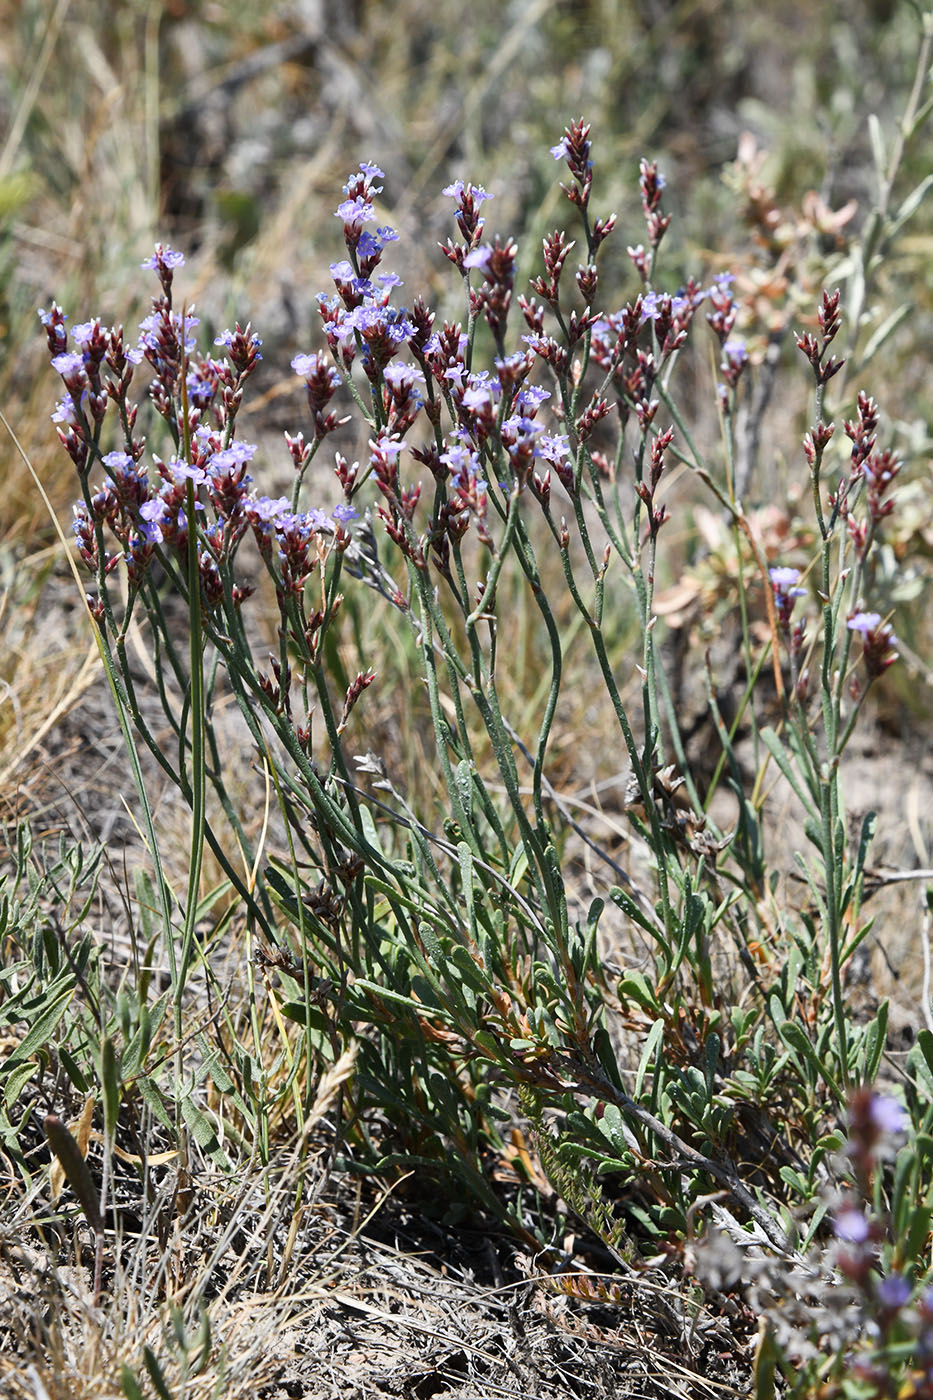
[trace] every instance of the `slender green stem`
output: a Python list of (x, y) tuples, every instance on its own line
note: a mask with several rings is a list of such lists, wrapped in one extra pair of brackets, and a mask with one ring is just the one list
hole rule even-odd
[[(204, 679), (203, 674), (203, 638), (201, 620), (201, 593), (195, 484), (189, 476), (186, 482), (187, 564), (190, 652), (190, 670), (189, 689), (191, 822), (188, 881), (181, 949), (174, 992), (176, 1034), (181, 1055), (182, 1009), (185, 984), (194, 944), (205, 835), (205, 772), (206, 768)], [(181, 372), (184, 461), (191, 462), (191, 451), (185, 360)], [(183, 312), (181, 342), (185, 340)]]

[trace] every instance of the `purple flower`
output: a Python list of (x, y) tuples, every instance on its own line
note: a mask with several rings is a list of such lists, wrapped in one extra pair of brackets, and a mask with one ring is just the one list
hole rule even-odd
[(902, 1105), (895, 1099), (889, 1096), (877, 1094), (872, 1094), (868, 1111), (872, 1121), (879, 1133), (894, 1134), (904, 1131), (907, 1124), (907, 1115)]
[(488, 268), (493, 251), (491, 245), (482, 245), (465, 256), (463, 260), (463, 267), (469, 269), (478, 268), (484, 271)]
[(194, 466), (177, 457), (172, 457), (167, 465), (171, 478), (176, 484), (181, 484), (188, 479), (192, 480), (197, 486), (206, 480), (206, 473), (202, 468)]
[(846, 1207), (839, 1211), (835, 1218), (834, 1228), (837, 1238), (849, 1243), (863, 1243), (868, 1239), (870, 1232), (870, 1224), (865, 1214), (861, 1211), (853, 1207)]
[(878, 1300), (886, 1310), (897, 1311), (909, 1301), (912, 1291), (910, 1283), (901, 1274), (891, 1273), (879, 1282), (877, 1289)]
[(100, 323), (99, 318), (75, 326), (72, 330), (72, 335), (76, 345), (83, 347), (93, 338), (95, 333), (100, 328)]
[(335, 212), (335, 216), (341, 219), (347, 227), (373, 221), (376, 217), (373, 205), (361, 197), (357, 197), (353, 199), (347, 199), (340, 204)]
[(357, 307), (346, 315), (342, 324), (336, 332), (340, 338), (351, 336), (353, 331), (359, 332), (381, 364), (387, 364), (400, 345), (414, 336), (414, 326), (402, 311), (385, 305), (367, 303)]
[(348, 503), (340, 503), (334, 509), (332, 513), (334, 520), (342, 524), (351, 520), (357, 518), (358, 513), (352, 505)]
[(556, 465), (561, 465), (569, 455), (568, 435), (542, 435), (536, 444), (536, 455)]
[[(262, 356), (257, 353), (263, 342), (257, 334), (250, 332), (249, 327), (245, 333), (238, 325), (233, 331), (226, 329), (214, 340), (214, 344), (232, 350), (238, 339), (242, 342), (241, 347), (247, 354), (251, 354), (255, 360), (261, 361)], [(189, 324), (197, 325), (198, 321), (186, 317), (186, 329)]]
[(291, 514), (291, 503), (286, 497), (274, 498), (263, 496), (250, 500), (247, 504), (247, 509), (251, 519), (261, 522), (278, 522)]
[[(77, 416), (73, 400), (67, 393), (61, 400), (51, 416), (51, 421), (73, 426), (77, 423)], [(83, 391), (82, 396), (82, 408), (87, 396), (87, 391)]]
[(127, 453), (120, 451), (113, 451), (104, 456), (102, 460), (105, 466), (115, 473), (124, 473), (135, 469), (134, 459)]
[(462, 383), (464, 375), (466, 374), (466, 367), (462, 364), (456, 364), (447, 368), (444, 372), (442, 377), (454, 383), (458, 389), (463, 387)]
[(542, 387), (531, 385), (523, 388), (516, 397), (514, 406), (518, 409), (529, 409), (534, 410), (551, 397), (551, 393)]
[(485, 408), (492, 408), (492, 393), (489, 384), (479, 384), (471, 387), (464, 393), (461, 402), (464, 409), (470, 412), (482, 412)]
[(186, 383), (189, 399), (196, 405), (203, 406), (211, 401), (217, 390), (217, 385), (211, 377), (211, 372), (209, 367), (197, 367), (187, 374)]
[(397, 440), (391, 439), (386, 436), (380, 436), (379, 440), (369, 440), (369, 445), (371, 452), (393, 462), (397, 460), (403, 449), (404, 444)]
[(154, 255), (140, 264), (141, 268), (148, 270), (159, 271), (160, 267), (173, 270), (184, 265), (185, 261), (184, 255), (180, 251), (173, 250), (170, 246), (156, 243)]
[[(366, 185), (372, 180), (385, 178), (384, 173), (378, 166), (370, 162), (362, 162), (357, 172), (351, 176), (343, 187), (344, 192), (349, 194), (352, 188), (361, 184)], [(380, 193), (382, 187), (372, 186), (374, 193)]]
[[(383, 246), (382, 242), (379, 237), (365, 230), (360, 236), (356, 249), (359, 259), (371, 259), (374, 265), (379, 259)], [(350, 266), (349, 264), (332, 264), (330, 268), (331, 274), (335, 275), (335, 268), (339, 266)], [(356, 277), (351, 267), (349, 277)], [(349, 278), (345, 276), (345, 281)]]
[(788, 629), (796, 598), (806, 596), (806, 590), (797, 586), (800, 576), (799, 570), (791, 567), (774, 567), (768, 571), (782, 628)]
[(81, 353), (67, 352), (56, 356), (51, 361), (51, 366), (65, 379), (77, 377), (84, 374), (84, 361)]
[(877, 613), (857, 612), (848, 619), (846, 624), (848, 629), (859, 633), (864, 641), (882, 623), (881, 615)]
[[(163, 338), (167, 341), (171, 334), (178, 341), (182, 327), (182, 313), (161, 310), (150, 314), (139, 323), (139, 328), (143, 334), (140, 338), (140, 347), (151, 352), (158, 361), (165, 349)], [(196, 341), (191, 333), (200, 323), (200, 319), (185, 311), (184, 318), (185, 341), (184, 350), (190, 353), (196, 349)]]
[(453, 445), (444, 453), (440, 454), (440, 461), (447, 465), (454, 476), (464, 476), (470, 469), (478, 466), (478, 459), (475, 453), (460, 445)]
[(219, 452), (213, 454), (210, 465), (212, 469), (219, 469), (226, 470), (232, 467), (246, 463), (253, 458), (257, 450), (257, 446), (239, 440), (235, 440)]
[(308, 378), (316, 374), (326, 367), (326, 362), (319, 352), (297, 354), (290, 362), (292, 369), (299, 378)]
[(37, 309), (37, 313), (46, 331), (48, 345), (51, 354), (57, 354), (63, 352), (67, 345), (67, 329), (64, 323), (68, 318), (56, 302), (47, 310), (41, 308)]
[(149, 543), (161, 543), (164, 539), (162, 524), (169, 524), (169, 512), (166, 503), (159, 497), (155, 497), (140, 505), (140, 513), (143, 523), (140, 528), (140, 532)]
[[(183, 533), (187, 531), (188, 522), (186, 513), (184, 508), (179, 508), (176, 519), (178, 529)], [(195, 504), (196, 511), (204, 512), (205, 508), (202, 502), (198, 501)]]
[(476, 205), (495, 196), (487, 191), (481, 186), (477, 186), (459, 179), (450, 184), (442, 190), (442, 195), (459, 199), (465, 191), (472, 195), (473, 200)]
[(799, 583), (800, 573), (798, 569), (790, 567), (774, 567), (769, 570), (769, 575), (775, 594), (785, 594), (791, 596), (805, 596), (805, 589), (794, 587)]
[(526, 416), (515, 414), (504, 420), (502, 426), (503, 432), (517, 435), (522, 434), (532, 438), (544, 432), (543, 425)]
[(321, 510), (313, 508), (307, 512), (299, 513), (282, 512), (275, 519), (276, 530), (286, 547), (287, 554), (289, 545), (299, 541), (305, 541), (327, 523), (327, 517)]
[(884, 622), (878, 613), (857, 612), (847, 619), (847, 628), (859, 634), (862, 646), (863, 658), (869, 683), (876, 679), (900, 657), (896, 649), (897, 640), (890, 623)]
[(385, 380), (397, 395), (410, 390), (416, 382), (424, 383), (424, 373), (415, 366), (400, 361), (396, 361), (386, 366), (383, 372), (383, 376)]
[(569, 156), (569, 149), (566, 136), (555, 145), (550, 148), (550, 153), (554, 159), (559, 161), (565, 159)]

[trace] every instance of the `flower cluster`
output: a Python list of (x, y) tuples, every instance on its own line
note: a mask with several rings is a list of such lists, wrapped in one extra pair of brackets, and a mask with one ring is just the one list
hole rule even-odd
[(800, 573), (798, 569), (789, 567), (773, 567), (768, 571), (779, 619), (782, 629), (786, 634), (789, 630), (790, 622), (796, 600), (806, 596), (806, 589), (799, 587)]
[(882, 675), (884, 671), (898, 659), (897, 639), (890, 624), (877, 613), (859, 611), (848, 617), (846, 625), (848, 629), (859, 636), (862, 647), (862, 655), (869, 684)]
[(810, 363), (817, 385), (822, 389), (843, 367), (844, 361), (827, 354), (828, 348), (835, 337), (841, 324), (840, 293), (838, 289), (832, 293), (824, 291), (818, 317), (819, 337), (807, 332), (796, 335), (797, 346)]
[[(249, 468), (257, 448), (234, 435), (245, 382), (261, 363), (261, 341), (249, 325), (224, 331), (213, 343), (225, 352), (222, 359), (199, 353), (196, 336), (198, 321), (192, 310), (172, 308), (172, 283), (184, 255), (160, 243), (142, 267), (157, 272), (162, 290), (140, 325), (136, 343), (128, 343), (122, 325), (106, 329), (98, 318), (74, 327), (69, 340), (65, 313), (56, 305), (39, 313), (65, 394), (53, 415), (59, 437), (79, 471), (84, 498), (75, 506), (73, 528), (82, 562), (97, 576), (99, 589), (117, 564), (125, 564), (132, 598), (146, 585), (153, 558), (178, 562), (183, 579), (189, 545), (191, 500), (198, 520), (197, 556), (204, 609), (216, 618), (225, 601), (236, 611), (254, 588), (235, 580), (231, 571), (235, 553), (250, 527), (283, 595), (293, 591), (304, 564), (297, 561), (292, 504), (284, 499), (272, 509), (267, 497), (256, 496)], [(151, 368), (148, 398), (166, 424), (176, 450), (165, 460), (153, 452), (151, 468), (145, 465), (146, 440), (134, 435), (140, 406), (130, 397), (136, 370), (145, 363)], [(314, 445), (337, 426), (336, 416), (324, 410), (339, 381), (333, 368), (318, 362), (302, 367), (315, 429)], [(311, 535), (339, 543), (354, 509), (344, 503), (331, 517), (319, 511), (305, 517), (303, 548), (319, 556)], [(122, 431), (123, 446), (107, 452), (99, 447), (111, 404)], [(94, 616), (102, 621), (106, 611), (102, 595), (89, 600)], [(89, 484), (95, 460), (105, 471), (99, 486)], [(121, 547), (116, 555), (106, 550), (105, 529)], [(264, 549), (274, 537), (278, 550)]]
[[(305, 387), (312, 432), (285, 436), (297, 479), (291, 502), (256, 494), (248, 467), (255, 449), (236, 438), (234, 426), (245, 383), (261, 363), (261, 341), (248, 324), (225, 331), (214, 340), (219, 357), (199, 353), (194, 308), (175, 309), (172, 284), (185, 258), (161, 243), (143, 266), (157, 273), (161, 289), (133, 344), (95, 319), (75, 328), (70, 343), (64, 314), (57, 305), (40, 314), (65, 393), (54, 415), (59, 436), (84, 478), (98, 459), (109, 473), (76, 510), (74, 529), (83, 561), (103, 576), (120, 561), (105, 554), (102, 525), (116, 537), (136, 583), (156, 550), (186, 550), (188, 484), (193, 486), (205, 576), (230, 565), (241, 539), (250, 532), (283, 597), (297, 596), (315, 566), (311, 534), (340, 544), (360, 481), (371, 473), (383, 499), (378, 513), (389, 536), (419, 570), (433, 565), (451, 582), (451, 555), (472, 525), (485, 548), (496, 551), (494, 517), (505, 518), (508, 499), (529, 487), (550, 519), (553, 474), (570, 498), (580, 495), (582, 467), (612, 479), (617, 465), (600, 448), (600, 423), (616, 412), (624, 432), (633, 419), (640, 439), (634, 492), (648, 508), (648, 533), (654, 540), (668, 513), (657, 497), (673, 432), (658, 425), (660, 375), (686, 342), (701, 306), (720, 346), (721, 399), (727, 408), (749, 363), (729, 273), (718, 274), (707, 287), (692, 278), (677, 293), (654, 289), (648, 282), (654, 255), (671, 221), (661, 208), (666, 179), (653, 161), (640, 164), (639, 185), (649, 247), (628, 250), (645, 283), (641, 294), (617, 311), (596, 311), (598, 249), (615, 225), (615, 216), (592, 219), (589, 209), (593, 178), (590, 127), (573, 121), (551, 153), (566, 164), (572, 179), (562, 188), (585, 218), (586, 256), (574, 274), (578, 306), (563, 305), (567, 261), (575, 245), (560, 229), (544, 237), (542, 274), (531, 280), (532, 298), (517, 298), (526, 325), (522, 351), (509, 353), (506, 341), (518, 246), (509, 238), (486, 238), (484, 208), (492, 194), (464, 178), (447, 185), (459, 237), (442, 248), (467, 283), (469, 326), (437, 320), (420, 297), (407, 308), (393, 304), (401, 280), (381, 263), (397, 234), (376, 215), (383, 171), (368, 161), (348, 178), (337, 210), (347, 255), (330, 266), (334, 291), (317, 299), (327, 349), (297, 354), (291, 366)], [(850, 474), (830, 502), (845, 518), (859, 558), (864, 559), (877, 525), (890, 510), (897, 460), (876, 450), (877, 411), (872, 399), (859, 394), (856, 422), (844, 425), (853, 445)], [(368, 474), (336, 457), (345, 504), (331, 515), (297, 511), (298, 489), (319, 446), (345, 423), (334, 397), (360, 370), (367, 383), (371, 436)], [(152, 479), (143, 464), (146, 442), (133, 436), (138, 409), (128, 396), (135, 372), (143, 362), (152, 369), (148, 396), (172, 433), (176, 451)], [(817, 317), (820, 335), (797, 337), (822, 387), (838, 369), (827, 350), (840, 328), (839, 294), (826, 292)], [(875, 613), (856, 612), (847, 625), (861, 637), (866, 670), (872, 680), (896, 658), (894, 633)], [(803, 645), (803, 625), (791, 626), (794, 603), (802, 594), (796, 569), (771, 570), (777, 618), (793, 658)], [(590, 362), (604, 377), (586, 399), (570, 391), (571, 357), (585, 345)], [(435, 510), (420, 523), (421, 483), (404, 481), (404, 452), (428, 470), (436, 483)], [(471, 328), (483, 317), (496, 349), (493, 370), (473, 368)], [(126, 441), (104, 457), (97, 446), (109, 403), (117, 405)], [(833, 428), (819, 423), (804, 444), (815, 473)], [(864, 486), (865, 519), (848, 508), (855, 484)], [(419, 420), (431, 428), (427, 441), (410, 440)], [(545, 324), (548, 312), (564, 332), (558, 339)], [(540, 367), (550, 387), (531, 382)]]

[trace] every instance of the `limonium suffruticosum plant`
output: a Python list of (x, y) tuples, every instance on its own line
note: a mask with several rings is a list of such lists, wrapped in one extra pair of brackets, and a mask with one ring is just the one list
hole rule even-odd
[[(789, 1248), (793, 1209), (816, 1229), (849, 1086), (874, 1079), (884, 1045), (885, 1012), (861, 1025), (846, 1010), (844, 967), (867, 930), (860, 897), (871, 820), (851, 851), (839, 767), (867, 691), (897, 655), (890, 622), (871, 610), (871, 555), (891, 506), (897, 460), (878, 446), (878, 408), (863, 392), (843, 430), (852, 447), (843, 471), (824, 399), (839, 363), (829, 351), (840, 324), (839, 294), (827, 292), (799, 345), (815, 377), (815, 422), (804, 444), (819, 548), (814, 561), (768, 562), (734, 489), (734, 421), (749, 362), (731, 275), (666, 291), (660, 255), (670, 221), (657, 165), (643, 160), (639, 180), (645, 239), (629, 249), (638, 289), (626, 303), (600, 276), (600, 253), (617, 220), (595, 212), (590, 127), (574, 121), (553, 149), (580, 232), (548, 234), (530, 296), (515, 293), (516, 244), (486, 231), (488, 192), (462, 179), (448, 186), (458, 233), (442, 249), (463, 286), (463, 321), (442, 321), (421, 296), (402, 307), (383, 259), (397, 235), (375, 217), (381, 170), (363, 163), (337, 210), (347, 251), (319, 305), (325, 348), (296, 356), (292, 368), (306, 386), (311, 429), (285, 436), (295, 484), (284, 497), (261, 495), (256, 449), (237, 435), (238, 409), (261, 360), (259, 336), (240, 325), (199, 349), (197, 316), (174, 296), (181, 255), (160, 244), (147, 264), (161, 285), (137, 342), (94, 319), (69, 330), (58, 305), (41, 314), (65, 392), (54, 418), (82, 485), (74, 536), (94, 586), (88, 600), (136, 772), (171, 966), (179, 1084), (184, 1085), (181, 1008), (194, 965), (212, 974), (199, 937), (200, 853), (206, 841), (259, 940), (266, 987), (255, 986), (254, 1051), (259, 1058), (266, 1017), (279, 1029), (284, 1066), (254, 1115), (230, 1078), (231, 1099), (260, 1144), (271, 1102), (292, 1101), (298, 1125), (313, 1093), (314, 1069), (355, 1045), (359, 1059), (344, 1105), (346, 1143), (371, 1162), (437, 1163), (527, 1235), (523, 1203), (502, 1204), (484, 1168), (490, 1152), (523, 1163), (502, 1137), (519, 1101), (553, 1186), (621, 1259), (622, 1211), (650, 1236), (685, 1235), (689, 1213), (714, 1184), (770, 1243)], [(728, 517), (749, 573), (738, 578), (755, 778), (746, 784), (735, 735), (709, 697), (724, 760), (705, 792), (692, 777), (665, 675), (655, 605), (673, 466), (685, 465)], [(547, 762), (567, 661), (556, 592), (578, 613), (631, 776), (626, 810), (647, 857), (633, 875), (604, 853), (608, 899), (579, 910), (564, 857), (570, 825)], [(429, 703), (446, 812), (413, 810), (380, 755), (349, 753), (354, 711), (378, 680), (379, 656), (361, 656), (347, 684), (335, 684), (350, 645), (339, 628), (367, 588), (406, 620)], [(224, 688), (232, 695), (282, 809), (283, 853), (263, 859), (229, 789), (210, 716)], [(521, 580), (548, 655), (545, 699), (534, 732), (521, 732), (508, 713), (505, 584)], [(189, 888), (176, 897), (165, 880), (134, 734), (192, 807), (193, 832)], [(766, 792), (777, 770), (800, 804), (812, 858), (800, 857), (811, 901), (800, 913), (784, 907), (767, 857)], [(722, 462), (702, 458), (677, 399), (676, 367), (692, 339), (711, 332), (718, 359)], [(157, 742), (126, 655), (128, 628), (144, 619), (173, 748)], [(634, 603), (640, 634), (638, 703), (630, 707), (606, 623), (621, 602), (620, 584)], [(363, 465), (337, 453), (332, 496), (322, 505), (316, 458), (342, 424), (341, 393), (369, 443)], [(276, 598), (277, 651), (265, 661), (252, 624), (249, 570), (262, 568)], [(738, 817), (725, 831), (709, 810), (721, 771), (729, 775)], [(780, 719), (760, 728), (755, 686), (769, 679)], [(133, 395), (142, 364), (148, 365), (149, 433)], [(191, 628), (180, 646), (170, 594), (185, 600)], [(621, 974), (599, 942), (611, 932), (625, 951)], [(210, 784), (231, 832), (207, 814)], [(385, 1114), (375, 1140), (371, 1109)]]

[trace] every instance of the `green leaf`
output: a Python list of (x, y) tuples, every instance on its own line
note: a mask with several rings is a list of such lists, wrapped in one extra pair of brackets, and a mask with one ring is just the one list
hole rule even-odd
[(656, 993), (652, 988), (643, 974), (637, 971), (628, 973), (621, 978), (618, 985), (618, 994), (621, 1001), (629, 1000), (634, 1001), (646, 1009), (656, 1014), (661, 1010)]
[(455, 945), (450, 949), (449, 961), (459, 972), (466, 985), (479, 994), (484, 994), (490, 990), (490, 980), (483, 972), (467, 948), (461, 945)]
[(491, 1032), (484, 1030), (478, 1030), (472, 1034), (471, 1041), (476, 1047), (484, 1051), (494, 1062), (502, 1059), (502, 1050), (496, 1038)]
[(32, 1022), (31, 1027), (10, 1058), (11, 1061), (18, 1062), (27, 1058), (41, 1048), (46, 1046), (54, 1030), (63, 1016), (74, 994), (74, 986), (71, 982), (65, 991), (61, 992), (57, 997), (44, 1007), (35, 1018), (30, 1018)]
[(786, 750), (780, 738), (772, 727), (767, 726), (761, 730), (761, 738), (781, 772), (788, 782), (806, 810), (813, 818), (817, 818), (817, 810), (810, 795), (806, 793), (800, 783), (798, 775), (791, 764)]
[(209, 1314), (207, 1308), (201, 1303), (198, 1330), (193, 1343), (197, 1350), (192, 1369), (192, 1374), (200, 1374), (206, 1366), (210, 1357), (212, 1341), (212, 1333)]
[(145, 1400), (144, 1393), (133, 1372), (127, 1364), (123, 1363), (121, 1367), (121, 1384), (126, 1400)]
[(160, 1400), (173, 1400), (171, 1395), (164, 1374), (154, 1353), (149, 1346), (144, 1346), (143, 1351), (144, 1362), (152, 1384)]
[(457, 765), (454, 774), (456, 789), (463, 815), (467, 824), (472, 826), (473, 812), (473, 774), (471, 762), (463, 758)]
[(644, 913), (639, 905), (626, 890), (618, 886), (613, 886), (609, 893), (611, 900), (631, 919), (648, 933), (653, 939), (658, 939), (658, 929), (654, 922)]
[(154, 936), (153, 927), (153, 915), (160, 912), (159, 901), (150, 875), (144, 868), (138, 867), (134, 874), (134, 879), (136, 902), (145, 942), (150, 942)]
[(650, 1064), (654, 1058), (663, 1038), (665, 1026), (663, 1019), (658, 1018), (652, 1025), (648, 1033), (636, 1076), (634, 1091), (634, 1099), (639, 1100), (641, 1095), (644, 1078)]
[(890, 314), (876, 329), (870, 337), (859, 360), (859, 369), (864, 368), (911, 313), (914, 308), (908, 304), (903, 304)]
[(879, 182), (879, 188), (883, 186), (885, 180), (886, 166), (886, 157), (882, 125), (876, 113), (870, 113), (867, 120), (874, 166)]
[(524, 845), (519, 845), (512, 854), (509, 872), (509, 883), (513, 888), (518, 889), (528, 869), (528, 856)]
[(168, 1306), (169, 1318), (177, 1347), (182, 1354), (186, 1354), (189, 1349), (187, 1334), (182, 1309), (175, 1303), (170, 1300)]
[(918, 1132), (914, 1140), (914, 1146), (920, 1158), (933, 1159), (933, 1135), (922, 1132)]
[(626, 1137), (624, 1129), (624, 1121), (620, 1110), (617, 1105), (610, 1103), (605, 1103), (601, 1117), (595, 1122), (599, 1132), (610, 1144), (617, 1153), (623, 1153), (629, 1150), (630, 1145)]
[(888, 1003), (886, 999), (881, 1004), (875, 1017), (866, 1029), (859, 1049), (862, 1066), (860, 1077), (865, 1083), (872, 1084), (877, 1074), (881, 1058), (885, 1048), (888, 1019)]
[(809, 1067), (828, 1084), (837, 1098), (841, 1100), (843, 1096), (839, 1087), (824, 1061), (818, 1056), (809, 1037), (798, 1023), (790, 1020), (786, 1020), (777, 1025), (778, 1033), (787, 1047), (798, 1056), (799, 1060)]
[(758, 1343), (755, 1355), (753, 1379), (754, 1379), (754, 1400), (776, 1400), (775, 1378), (778, 1356), (776, 1344), (771, 1328), (766, 1325)]
[(413, 997), (399, 993), (390, 988), (364, 978), (355, 980), (354, 988), (368, 992), (379, 998), (402, 1006), (409, 1010), (428, 1010), (435, 1011), (435, 1007), (416, 1002)]
[(914, 1207), (910, 1215), (905, 1247), (903, 1252), (906, 1259), (912, 1264), (921, 1260), (925, 1253), (925, 1247), (929, 1232), (931, 1218), (933, 1211), (928, 1203), (920, 1203)]
[(721, 1045), (720, 1037), (714, 1033), (709, 1033), (704, 1046), (704, 1075), (707, 1094), (711, 1096), (713, 1092), (715, 1076), (718, 1068)]
[(38, 1071), (39, 1067), (36, 1061), (31, 1059), (23, 1063), (15, 1065), (9, 1073), (4, 1084), (4, 1101), (11, 1111), (15, 1108), (22, 1090)]
[(218, 1140), (215, 1128), (209, 1117), (193, 1100), (189, 1094), (182, 1098), (180, 1106), (182, 1115), (196, 1143), (219, 1166), (226, 1172), (230, 1171), (230, 1163)]
[(75, 1139), (67, 1127), (57, 1115), (50, 1114), (45, 1117), (43, 1126), (48, 1142), (59, 1162), (92, 1230), (98, 1235), (103, 1234), (104, 1224), (100, 1212), (98, 1194), (87, 1163)]
[(80, 1093), (86, 1095), (89, 1091), (89, 1083), (82, 1070), (68, 1050), (63, 1046), (58, 1046), (58, 1056), (71, 1082)]
[(121, 1097), (120, 1067), (112, 1038), (106, 1035), (101, 1046), (101, 1075), (105, 1140), (112, 1146), (114, 1141)]
[(139, 1007), (137, 1028), (127, 1045), (122, 1058), (123, 1078), (128, 1079), (136, 1075), (144, 1065), (154, 1037), (158, 1031), (166, 1013), (171, 992), (167, 990), (153, 1005), (151, 1009), (142, 1002)]
[(823, 1219), (829, 1210), (829, 1203), (826, 1199), (818, 1199), (808, 1227), (800, 1246), (800, 1253), (804, 1255), (809, 1248)]
[(471, 931), (475, 937), (476, 925), (476, 919), (475, 902), (473, 853), (468, 845), (464, 842), (460, 842), (457, 847), (463, 897), (466, 903), (470, 924)]
[[(900, 230), (913, 216), (921, 206), (933, 185), (933, 174), (928, 174), (905, 198), (896, 212), (886, 234), (888, 240), (894, 238)], [(904, 308), (906, 314), (913, 308)]]
[(923, 1088), (928, 1103), (933, 1103), (933, 1033), (924, 1027), (918, 1034), (916, 1043), (909, 1053), (907, 1061), (908, 1072), (914, 1075), (919, 1085)]
[(136, 1079), (135, 1083), (141, 1097), (160, 1124), (171, 1133), (174, 1132), (174, 1125), (165, 1108), (161, 1094), (153, 1081), (147, 1075), (141, 1075)]
[(779, 1173), (782, 1180), (804, 1199), (808, 1198), (811, 1193), (811, 1189), (806, 1179), (796, 1170), (788, 1166), (782, 1166)]

